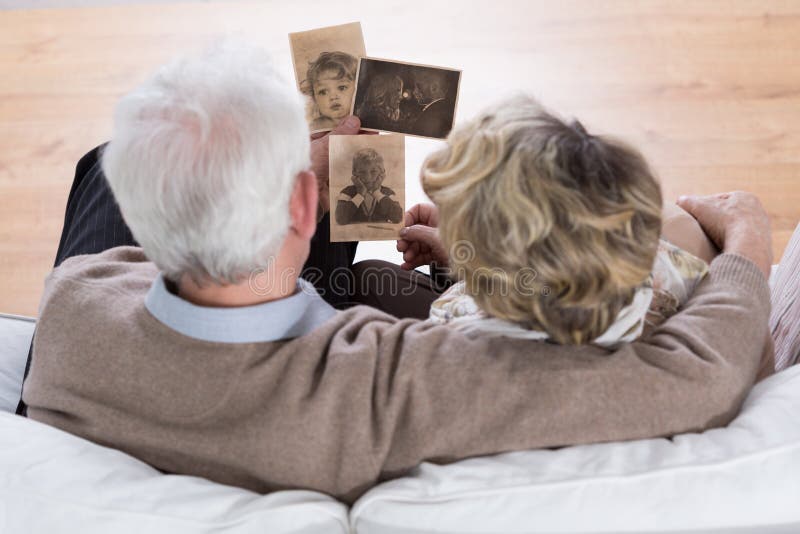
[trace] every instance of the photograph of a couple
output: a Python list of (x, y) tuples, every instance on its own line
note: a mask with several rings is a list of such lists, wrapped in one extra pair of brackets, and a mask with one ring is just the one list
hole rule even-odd
[(361, 120), (363, 128), (408, 134), (422, 137), (445, 138), (452, 128), (455, 117), (461, 71), (444, 68), (371, 58), (361, 58), (353, 111)]

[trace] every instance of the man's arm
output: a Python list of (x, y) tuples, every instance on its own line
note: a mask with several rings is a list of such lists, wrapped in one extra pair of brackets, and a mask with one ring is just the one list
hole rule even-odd
[(747, 198), (734, 199), (740, 204), (727, 211), (709, 204), (699, 221), (725, 252), (712, 263), (709, 275), (682, 310), (659, 327), (649, 338), (623, 346), (611, 354), (594, 346), (573, 347), (505, 338), (471, 339), (446, 326), (436, 327), (423, 323), (363, 323), (352, 333), (354, 341), (373, 343), (377, 354), (371, 374), (372, 411), (362, 424), (371, 429), (372, 447), (384, 476), (406, 470), (424, 460), (447, 461), (504, 451), (672, 435), (727, 424), (735, 415), (755, 378), (767, 328), (769, 293), (763, 272), (769, 241), (766, 214)]
[[(578, 347), (503, 337), (469, 337), (451, 327), (410, 320), (398, 320), (366, 307), (356, 307), (340, 314), (313, 333), (325, 347), (322, 359), (310, 358), (301, 376), (313, 369), (321, 377), (303, 398), (325, 413), (325, 424), (315, 424), (316, 440), (325, 444), (325, 461), (338, 467), (325, 484), (347, 499), (353, 499), (378, 480), (401, 475), (423, 461), (445, 462), (507, 451), (673, 435), (727, 424), (735, 415), (754, 380), (767, 331), (769, 296), (762, 264), (770, 246), (769, 236), (742, 235), (755, 228), (764, 233), (765, 212), (732, 209), (730, 218), (712, 205), (698, 220), (713, 240), (716, 217), (724, 219), (723, 253), (711, 265), (710, 272), (684, 308), (657, 328), (649, 337), (611, 351), (590, 345)], [(429, 247), (424, 255), (422, 246), (407, 260), (415, 261), (440, 247), (434, 232), (420, 232)], [(404, 235), (409, 247), (417, 243), (412, 225)], [(305, 360), (297, 356), (293, 361), (299, 365)]]
[(351, 502), (377, 481), (402, 475), (423, 461), (446, 463), (470, 457), (510, 451), (657, 437), (699, 431), (729, 423), (754, 381), (767, 327), (769, 300), (765, 277), (752, 262), (738, 255), (722, 254), (712, 264), (710, 272), (682, 311), (668, 319), (650, 337), (610, 352), (597, 346), (571, 346), (503, 337), (470, 338), (452, 327), (411, 320), (398, 320), (366, 307), (356, 307), (340, 314), (317, 333), (327, 346), (323, 364), (312, 359), (310, 368), (324, 370), (312, 393), (303, 396), (326, 415), (323, 423), (314, 427), (316, 441), (324, 444), (325, 465), (337, 465), (319, 485)]
[(723, 255), (713, 263), (710, 274), (683, 311), (666, 321), (649, 339), (626, 345), (611, 353), (593, 346), (574, 347), (507, 338), (471, 339), (446, 326), (401, 322), (388, 327), (383, 323), (362, 323), (354, 339), (355, 343), (373, 343), (378, 356), (370, 362), (372, 404), (367, 419), (356, 423), (370, 428), (371, 447), (383, 476), (402, 472), (425, 460), (446, 461), (506, 451), (656, 437), (701, 430), (729, 423), (754, 380), (767, 326), (769, 299), (766, 281), (753, 263), (740, 256)]

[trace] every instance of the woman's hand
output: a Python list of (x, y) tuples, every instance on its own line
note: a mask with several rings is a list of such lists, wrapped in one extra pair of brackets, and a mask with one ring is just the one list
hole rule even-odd
[(772, 262), (772, 244), (769, 218), (759, 199), (752, 193), (737, 191), (735, 192), (704, 196), (683, 196), (678, 199), (678, 205), (695, 217), (709, 238), (724, 252), (740, 254), (754, 262), (765, 275), (769, 278)]
[(400, 232), (401, 239), (397, 241), (397, 250), (403, 254), (404, 263), (400, 267), (405, 270), (411, 270), (423, 265), (434, 263), (441, 267), (447, 266), (449, 262), (448, 256), (441, 242), (438, 232), (438, 209), (433, 204), (417, 204), (405, 213), (405, 227)]

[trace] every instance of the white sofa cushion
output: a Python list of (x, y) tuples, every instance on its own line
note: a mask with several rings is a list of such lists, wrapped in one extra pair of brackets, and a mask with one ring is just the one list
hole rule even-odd
[(15, 412), (20, 396), (22, 380), (28, 352), (35, 324), (35, 320), (31, 318), (0, 314), (0, 411)]
[(348, 533), (347, 508), (330, 497), (310, 491), (285, 491), (263, 496), (244, 490), (214, 483), (197, 477), (166, 475), (120, 451), (100, 446), (57, 429), (12, 414), (18, 403), (24, 370), (35, 321), (29, 318), (0, 315), (0, 532), (5, 533), (137, 533), (189, 533), (222, 532), (233, 534), (246, 533), (296, 533), (301, 534)]
[(351, 510), (351, 522), (360, 534), (509, 532), (514, 533), (679, 532), (800, 533), (800, 366), (795, 366), (758, 384), (746, 400), (741, 414), (726, 428), (668, 438), (519, 452), (472, 459), (445, 466), (423, 464), (409, 477), (384, 483), (365, 494)]
[(264, 496), (194, 477), (164, 474), (120, 451), (100, 446), (52, 427), (8, 413), (0, 412), (0, 533), (53, 534), (78, 532), (82, 534), (197, 533), (223, 532), (227, 534), (273, 533), (323, 534), (348, 532), (347, 507), (326, 495), (309, 491), (283, 491)]

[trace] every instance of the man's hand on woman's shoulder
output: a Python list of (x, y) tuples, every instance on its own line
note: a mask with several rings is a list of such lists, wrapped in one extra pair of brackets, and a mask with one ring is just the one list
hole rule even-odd
[(751, 193), (740, 191), (704, 196), (683, 196), (678, 199), (677, 204), (695, 217), (707, 235), (723, 252), (739, 254), (754, 262), (765, 275), (769, 277), (773, 258), (770, 223), (769, 218), (758, 197)]

